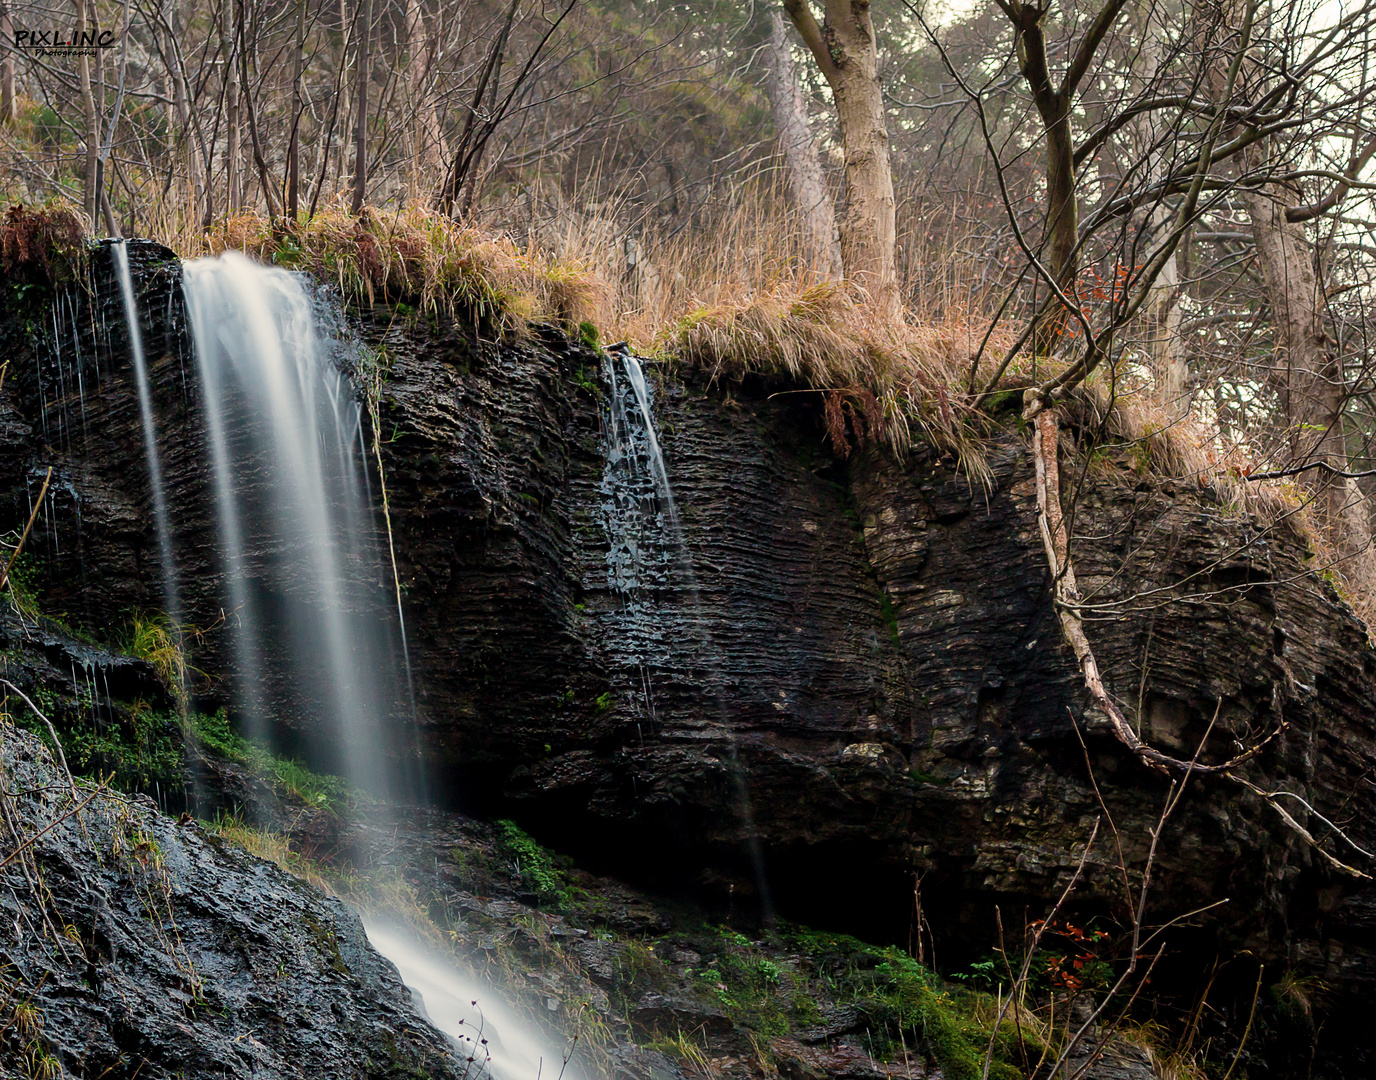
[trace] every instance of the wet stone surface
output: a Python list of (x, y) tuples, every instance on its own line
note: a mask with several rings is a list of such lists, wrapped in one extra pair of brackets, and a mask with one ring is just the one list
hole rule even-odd
[(195, 820), (167, 818), (145, 797), (100, 792), (86, 781), (77, 789), (78, 813), (65, 778), (33, 734), (0, 726), (0, 776), (4, 783), (6, 864), (0, 870), (0, 948), (3, 952), (0, 1058), (6, 1076), (32, 1075), (33, 1061), (50, 1060), (55, 1074), (83, 1077), (289, 1078), (300, 1077), (383, 1078), (460, 1076), (446, 1039), (417, 1015), (395, 969), (372, 950), (353, 911), (306, 884), (208, 833)]

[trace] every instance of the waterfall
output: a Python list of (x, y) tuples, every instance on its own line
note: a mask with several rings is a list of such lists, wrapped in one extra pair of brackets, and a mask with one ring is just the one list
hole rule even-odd
[(411, 756), (409, 716), (399, 688), (400, 630), (389, 618), (390, 568), (384, 569), (366, 472), (362, 408), (340, 364), (359, 359), (323, 304), (315, 303), (298, 276), (230, 253), (185, 264), (184, 279), (211, 453), (228, 614), (239, 678), (239, 701), (253, 735), (263, 737), (286, 726), (314, 734), (315, 759), (379, 796), (411, 794), (415, 778), (401, 776), (388, 760)]
[[(417, 779), (387, 765), (388, 758), (414, 756), (414, 729), (400, 675), (407, 658), (401, 609), (371, 498), (362, 407), (345, 371), (367, 361), (349, 339), (337, 307), (308, 292), (301, 277), (230, 254), (185, 263), (183, 286), (193, 334), (214, 482), (225, 596), (238, 671), (238, 702), (256, 736), (265, 737), (288, 717), (322, 734), (315, 758), (382, 797), (421, 796)], [(535, 1080), (565, 1075), (566, 1060), (544, 1043), (536, 1030), (444, 955), (373, 914), (365, 924), (373, 946), (396, 965), (420, 1008), (472, 1064), (467, 1075), (495, 1080)]]
[[(126, 241), (118, 240), (112, 244), (112, 253), (122, 297), (141, 416), (145, 455), (148, 472), (159, 551), (166, 612), (175, 629), (181, 622), (174, 555), (151, 394), (143, 343), (138, 306), (134, 291)], [(84, 428), (84, 388), (82, 398)]]

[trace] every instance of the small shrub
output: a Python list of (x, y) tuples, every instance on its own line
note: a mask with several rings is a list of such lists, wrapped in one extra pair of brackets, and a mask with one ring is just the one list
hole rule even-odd
[(539, 903), (562, 906), (568, 903), (567, 883), (563, 873), (556, 867), (553, 855), (510, 820), (502, 820), (497, 823), (500, 833), (500, 842), (503, 852), (512, 863), (523, 886), (537, 896)]
[(115, 787), (125, 790), (152, 792), (156, 785), (170, 790), (181, 784), (182, 748), (181, 727), (176, 717), (166, 713), (155, 713), (141, 700), (133, 703), (125, 723), (97, 723), (93, 717), (84, 717), (63, 735), (73, 770), (87, 775), (110, 779)]

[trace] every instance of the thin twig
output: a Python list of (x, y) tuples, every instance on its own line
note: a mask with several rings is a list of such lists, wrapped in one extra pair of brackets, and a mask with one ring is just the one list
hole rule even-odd
[(1223, 1080), (1230, 1080), (1245, 1047), (1253, 1024), (1257, 1002), (1265, 968), (1265, 964), (1259, 964), (1257, 979), (1248, 1019), (1240, 1042), (1228, 1069), (1224, 1075)]
[(15, 692), (45, 724), (53, 740), (55, 751), (67, 780), (74, 801), (78, 798), (73, 777), (67, 763), (63, 749), (54, 726), (42, 711), (38, 709), (25, 693), (7, 679), (0, 678), (0, 684)]
[(21, 843), (18, 848), (0, 861), (0, 868), (8, 865), (11, 861), (62, 822), (81, 811), (102, 793), (103, 788), (95, 788), (86, 799), (77, 804), (71, 809), (58, 817), (42, 830)]
[(50, 466), (25, 528), (15, 549), (0, 575), (0, 590), (9, 580), (11, 569), (22, 550), (38, 513), (41, 508), (49, 486), (53, 470)]

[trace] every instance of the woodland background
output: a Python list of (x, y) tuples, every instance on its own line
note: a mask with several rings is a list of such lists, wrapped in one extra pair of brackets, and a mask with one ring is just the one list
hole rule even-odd
[[(1144, 458), (1246, 506), (1305, 519), (1325, 572), (1362, 608), (1368, 593), (1373, 416), (1371, 355), (1373, 258), (1371, 44), (1376, 7), (1325, 2), (1074, 0), (1045, 9), (1011, 0), (957, 7), (831, 0), (824, 4), (377, 0), (128, 0), (6, 4), (0, 110), (4, 195), (12, 201), (66, 200), (97, 232), (159, 239), (186, 254), (244, 245), (289, 266), (349, 236), (357, 270), (386, 285), (388, 248), (476, 252), (525, 272), (538, 263), (545, 295), (564, 296), (563, 313), (647, 350), (670, 347), (722, 374), (784, 367), (824, 394), (836, 448), (877, 437), (901, 449), (915, 427), (948, 444), (978, 474), (978, 445), (966, 438), (997, 395), (1031, 392), (1027, 413), (1077, 394), (1100, 423)], [(71, 34), (112, 33), (110, 47), (76, 56), (15, 45), (19, 31)], [(369, 228), (378, 239), (371, 269), (357, 239)]]

